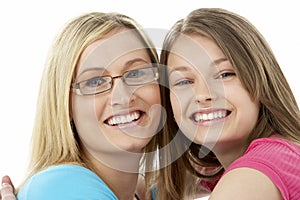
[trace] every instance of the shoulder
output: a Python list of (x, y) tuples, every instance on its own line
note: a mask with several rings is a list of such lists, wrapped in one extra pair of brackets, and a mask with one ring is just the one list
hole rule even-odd
[(243, 168), (237, 168), (230, 171), (225, 174), (220, 180), (212, 192), (209, 200), (216, 200), (220, 199), (225, 200), (241, 200), (239, 199), (248, 200), (253, 200), (251, 199), (262, 200), (268, 199), (277, 200), (281, 200), (283, 199), (281, 194), (277, 187), (273, 183), (266, 175), (257, 170), (249, 168), (241, 167)]
[(74, 165), (61, 165), (50, 167), (36, 174), (26, 181), (25, 185), (21, 189), (18, 195), (18, 200), (35, 199), (41, 199), (45, 200), (56, 199), (95, 199), (103, 199), (108, 200), (113, 199), (117, 199), (113, 193), (103, 181), (94, 173), (88, 169), (80, 166)]
[[(269, 184), (269, 191), (273, 191), (273, 193), (265, 191), (266, 194), (276, 194), (277, 189), (281, 195), (285, 199), (289, 197), (294, 197), (294, 199), (300, 198), (300, 189), (299, 185), (300, 177), (299, 178), (300, 170), (300, 146), (293, 142), (284, 139), (276, 138), (264, 138), (255, 140), (251, 143), (244, 155), (232, 163), (225, 172), (224, 179), (226, 180), (239, 179), (243, 179), (236, 182), (240, 184), (234, 186), (239, 187), (255, 188), (252, 195), (258, 195), (259, 191), (264, 191)], [(276, 197), (264, 197), (267, 199), (273, 199)], [(231, 186), (233, 186), (235, 182), (231, 182)], [(251, 187), (250, 185), (250, 181), (253, 181)], [(272, 190), (272, 186), (277, 186), (274, 188)]]
[(262, 138), (254, 140), (249, 146), (245, 154), (247, 154), (252, 151), (252, 152), (257, 151), (268, 150), (272, 150), (272, 151), (268, 153), (273, 154), (275, 154), (274, 151), (278, 153), (278, 152), (283, 154), (287, 153), (289, 154), (285, 154), (289, 156), (293, 155), (292, 156), (300, 157), (300, 144), (298, 144), (289, 140), (281, 138), (273, 137), (269, 138)]
[(234, 166), (238, 166), (245, 165), (246, 168), (250, 165), (255, 165), (253, 166), (259, 165), (272, 168), (274, 170), (285, 170), (286, 168), (291, 169), (300, 170), (300, 145), (288, 140), (279, 138), (260, 138), (262, 139), (257, 139), (252, 142), (243, 156), (235, 161), (229, 168), (234, 168)]

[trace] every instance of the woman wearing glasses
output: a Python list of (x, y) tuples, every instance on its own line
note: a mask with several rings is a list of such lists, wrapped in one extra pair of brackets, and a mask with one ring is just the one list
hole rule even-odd
[(140, 29), (136, 22), (126, 16), (113, 13), (90, 13), (78, 17), (69, 23), (59, 35), (53, 45), (42, 80), (41, 85), (35, 122), (32, 139), (32, 149), (29, 169), (27, 177), (18, 192), (18, 200), (49, 199), (118, 199), (122, 200), (135, 199), (141, 199), (143, 195), (136, 192), (140, 160), (144, 152), (144, 148), (150, 141), (153, 135), (157, 133), (160, 121), (161, 110), (160, 103), (160, 91), (158, 81), (157, 55), (151, 43)]

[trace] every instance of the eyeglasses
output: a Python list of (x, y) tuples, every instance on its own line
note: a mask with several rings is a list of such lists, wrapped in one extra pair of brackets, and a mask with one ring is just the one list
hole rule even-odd
[(145, 85), (154, 81), (158, 80), (159, 76), (158, 70), (158, 66), (155, 64), (151, 64), (150, 67), (141, 68), (128, 71), (127, 71), (121, 75), (113, 77), (108, 75), (102, 76), (94, 76), (83, 81), (78, 82), (74, 82), (71, 86), (78, 96), (79, 95), (93, 95), (105, 92), (111, 89), (113, 85), (113, 80), (117, 78), (121, 78), (124, 83), (129, 86), (136, 86)]

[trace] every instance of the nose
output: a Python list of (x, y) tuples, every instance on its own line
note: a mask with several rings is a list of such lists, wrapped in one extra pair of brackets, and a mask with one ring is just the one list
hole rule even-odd
[(204, 104), (211, 103), (215, 98), (216, 100), (216, 94), (213, 88), (214, 88), (212, 84), (211, 86), (208, 82), (209, 81), (201, 80), (202, 81), (198, 82), (195, 88), (195, 102), (198, 103)]
[(130, 102), (134, 101), (135, 97), (133, 89), (128, 86), (123, 82), (121, 78), (116, 78), (118, 79), (113, 79), (113, 84), (111, 90), (111, 94), (110, 105), (126, 105), (130, 104)]

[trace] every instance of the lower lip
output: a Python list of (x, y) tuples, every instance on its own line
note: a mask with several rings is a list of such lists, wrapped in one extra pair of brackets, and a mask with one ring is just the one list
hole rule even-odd
[(105, 124), (108, 126), (115, 129), (127, 129), (135, 127), (139, 125), (142, 121), (145, 115), (145, 113), (143, 113), (141, 114), (139, 119), (135, 121), (133, 121), (129, 123), (120, 124), (112, 126), (108, 124)]

